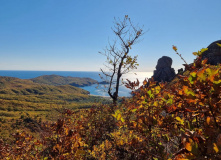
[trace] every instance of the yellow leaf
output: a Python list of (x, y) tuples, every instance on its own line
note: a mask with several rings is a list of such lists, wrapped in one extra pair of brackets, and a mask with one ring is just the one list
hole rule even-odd
[(219, 151), (219, 150), (216, 144), (217, 143), (213, 143), (213, 148), (217, 154)]
[(139, 109), (142, 108), (143, 108), (143, 107), (142, 103), (139, 107)]
[(221, 44), (217, 43), (216, 43), (220, 48), (221, 46)]
[(208, 48), (202, 48), (200, 52), (202, 53), (208, 50)]
[(176, 120), (180, 122), (182, 124), (184, 124), (184, 119), (183, 121), (180, 117), (176, 117)]
[(118, 120), (122, 119), (121, 118), (121, 114), (119, 113), (116, 118)]
[(185, 148), (189, 151), (193, 150), (192, 149), (192, 147), (190, 142), (188, 142), (185, 144)]
[(196, 56), (197, 55), (199, 54), (196, 52), (191, 53)]
[(115, 114), (117, 114), (121, 113), (119, 109), (115, 111)]
[(116, 118), (116, 115), (114, 114), (111, 115)]
[(180, 117), (176, 117), (176, 120), (181, 121), (181, 118)]
[(121, 139), (120, 138), (119, 144), (122, 145), (124, 144), (124, 141)]

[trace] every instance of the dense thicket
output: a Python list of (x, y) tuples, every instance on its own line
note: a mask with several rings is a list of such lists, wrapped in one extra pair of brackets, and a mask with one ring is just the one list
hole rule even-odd
[[(114, 113), (111, 111), (109, 106), (93, 106), (89, 109), (78, 112), (74, 112), (70, 110), (65, 110), (61, 117), (53, 124), (45, 123), (41, 123), (41, 138), (35, 138), (21, 131), (19, 131), (14, 135), (15, 139), (13, 144), (9, 145), (0, 140), (0, 156), (2, 159), (7, 157), (13, 159), (97, 159), (177, 159), (221, 159), (221, 115), (220, 111), (221, 107), (221, 65), (214, 66), (206, 64), (206, 60), (201, 60), (200, 53), (192, 65), (187, 65), (185, 74), (179, 75), (170, 83), (161, 83), (158, 85), (151, 79), (137, 90), (132, 98), (126, 99), (118, 106), (114, 109)], [(129, 82), (127, 86), (131, 88), (135, 87), (137, 83)]]

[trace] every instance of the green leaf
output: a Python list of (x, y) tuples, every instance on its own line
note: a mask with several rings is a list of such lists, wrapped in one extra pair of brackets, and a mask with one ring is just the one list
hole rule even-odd
[(207, 48), (202, 48), (200, 52), (201, 52), (201, 54), (209, 49)]
[(221, 80), (217, 80), (219, 81), (213, 81), (214, 84), (220, 84), (221, 82)]
[(147, 90), (147, 92), (150, 97), (150, 98), (154, 98), (154, 96), (151, 91), (150, 89), (148, 92)]
[(193, 91), (189, 90), (188, 89), (187, 95), (189, 96), (190, 95), (195, 96), (195, 93)]
[(195, 83), (193, 81), (193, 77), (191, 76), (189, 76), (188, 79), (191, 84)]
[(192, 145), (192, 148), (191, 152), (195, 155), (197, 156), (198, 154), (198, 143), (197, 142), (193, 142), (195, 143)]
[(167, 100), (166, 104), (173, 104), (173, 98), (172, 100), (171, 98)]
[(132, 112), (136, 112), (137, 110), (138, 109), (133, 109)]
[(212, 76), (218, 73), (218, 70), (207, 68), (206, 71), (210, 77), (211, 76)]
[(196, 77), (196, 72), (192, 72), (189, 74), (193, 77)]

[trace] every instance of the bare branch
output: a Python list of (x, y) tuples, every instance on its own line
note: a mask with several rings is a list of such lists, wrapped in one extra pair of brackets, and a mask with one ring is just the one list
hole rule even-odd
[[(109, 82), (108, 92), (109, 96), (113, 99), (113, 103), (116, 105), (118, 97), (118, 93), (120, 84), (120, 79), (122, 75), (128, 73), (131, 69), (136, 69), (137, 63), (137, 58), (136, 56), (132, 58), (131, 56), (128, 56), (130, 50), (132, 45), (134, 45), (137, 41), (143, 34), (143, 30), (138, 26), (134, 26), (129, 17), (125, 16), (122, 22), (118, 17), (118, 19), (114, 18), (115, 21), (112, 30), (116, 36), (117, 39), (113, 42), (113, 44), (109, 43), (109, 45), (105, 50), (103, 53), (107, 58), (107, 65), (104, 66), (110, 71), (108, 73), (101, 69), (103, 75), (107, 77)], [(112, 92), (112, 85), (114, 85), (114, 89)]]

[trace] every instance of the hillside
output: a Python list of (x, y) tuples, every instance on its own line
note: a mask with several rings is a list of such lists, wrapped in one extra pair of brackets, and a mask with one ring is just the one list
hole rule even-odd
[[(3, 114), (3, 112), (10, 111), (51, 111), (56, 108), (61, 108), (64, 103), (67, 108), (72, 108), (87, 106), (89, 101), (90, 97), (88, 96), (89, 92), (80, 88), (74, 86), (68, 85), (63, 85), (57, 86), (42, 84), (35, 83), (31, 80), (27, 80), (11, 77), (0, 77), (0, 114)], [(17, 113), (13, 112), (11, 115), (17, 116)], [(4, 115), (8, 115), (5, 112)]]
[(64, 85), (56, 86), (43, 84), (39, 84), (34, 82), (30, 80), (26, 80), (12, 77), (0, 77), (0, 94), (10, 94), (15, 95), (13, 94), (20, 95), (35, 95), (54, 94), (89, 94), (89, 92), (85, 90), (72, 86), (68, 85)]
[[(107, 100), (100, 97), (88, 96), (89, 92), (80, 88), (74, 86), (68, 85), (55, 85), (42, 84), (36, 83), (31, 80), (22, 79), (11, 77), (4, 77), (0, 76), (0, 139), (9, 140), (10, 142), (11, 135), (15, 130), (20, 129), (24, 129), (29, 132), (31, 131), (33, 135), (38, 135), (38, 128), (36, 131), (36, 126), (39, 120), (48, 121), (54, 121), (58, 118), (59, 112), (65, 108), (73, 110), (77, 110), (83, 108), (88, 108), (93, 105), (97, 103), (102, 102), (106, 103)], [(75, 80), (82, 80), (84, 84), (88, 84), (95, 81), (89, 79), (89, 81), (81, 79), (76, 78)], [(59, 77), (58, 75), (53, 77)], [(65, 83), (60, 83), (61, 84), (67, 84)]]
[(36, 83), (42, 84), (53, 85), (57, 86), (58, 85), (71, 85), (77, 87), (82, 87), (87, 86), (98, 83), (97, 81), (90, 78), (86, 78), (72, 77), (69, 76), (67, 77), (56, 75), (44, 75), (42, 76), (41, 76), (31, 79), (30, 80)]

